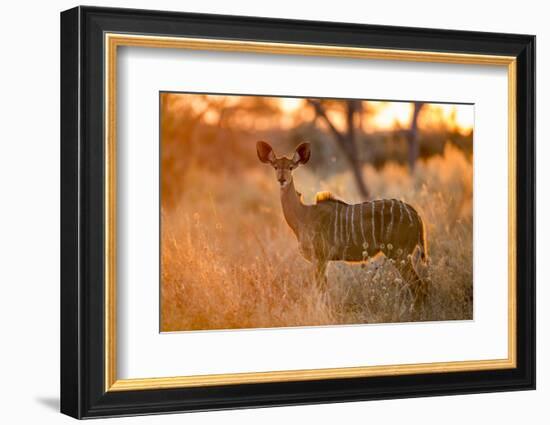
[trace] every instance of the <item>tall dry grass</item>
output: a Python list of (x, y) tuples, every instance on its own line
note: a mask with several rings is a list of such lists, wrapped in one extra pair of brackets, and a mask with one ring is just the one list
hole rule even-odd
[[(462, 152), (447, 145), (443, 155), (419, 162), (413, 178), (404, 167), (389, 162), (381, 171), (368, 166), (363, 170), (370, 189), (378, 198), (391, 197), (403, 199), (418, 209), (427, 226), (430, 260), (429, 271), (431, 283), (426, 307), (418, 318), (411, 309), (411, 293), (393, 266), (380, 257), (365, 265), (332, 262), (328, 269), (328, 287), (325, 293), (314, 284), (312, 267), (298, 252), (296, 239), (284, 220), (279, 199), (279, 190), (271, 169), (261, 164), (246, 171), (215, 173), (196, 168), (188, 170), (184, 195), (176, 208), (162, 212), (161, 331), (302, 326), (400, 322), (414, 320), (455, 320), (472, 318), (472, 165)], [(359, 201), (350, 173), (334, 175), (323, 179), (303, 167), (295, 172), (295, 183), (307, 202), (311, 202), (318, 190), (330, 190), (348, 202)]]

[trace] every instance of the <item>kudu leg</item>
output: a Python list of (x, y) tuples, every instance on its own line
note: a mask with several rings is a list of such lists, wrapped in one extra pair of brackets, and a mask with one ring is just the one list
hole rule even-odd
[(326, 277), (327, 262), (322, 260), (318, 260), (314, 262), (315, 268), (315, 277), (317, 284), (320, 288), (325, 289), (327, 288), (328, 284), (327, 275)]
[(413, 306), (412, 306), (416, 316), (420, 316), (421, 313), (426, 302), (427, 294), (427, 287), (426, 283), (418, 274), (412, 263), (411, 259), (409, 258), (403, 262), (406, 264), (400, 264), (398, 269), (403, 278), (410, 286), (413, 296)]

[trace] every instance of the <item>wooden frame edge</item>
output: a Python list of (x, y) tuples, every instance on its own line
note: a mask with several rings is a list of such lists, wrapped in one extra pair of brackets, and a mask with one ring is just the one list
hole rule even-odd
[(251, 373), (220, 374), (158, 378), (128, 379), (120, 379), (113, 382), (107, 391), (128, 391), (156, 389), (165, 389), (187, 387), (195, 387), (261, 383), (299, 381), (309, 381), (325, 379), (342, 379), (349, 378), (409, 375), (421, 373), (439, 373), (473, 371), (504, 369), (510, 369), (515, 367), (515, 362), (511, 358), (502, 360), (472, 361), (410, 364), (385, 366), (347, 367), (343, 368), (312, 369)]
[[(105, 73), (105, 193), (105, 349), (104, 391), (109, 392), (230, 385), (257, 383), (281, 382), (416, 374), (510, 369), (517, 367), (517, 279), (516, 271), (517, 253), (516, 203), (517, 199), (516, 160), (517, 143), (516, 114), (516, 92), (517, 88), (516, 57), (506, 56), (388, 49), (379, 49), (303, 44), (298, 44), (173, 37), (104, 33), (105, 59), (104, 69)], [(508, 218), (509, 222), (508, 273), (508, 359), (375, 366), (298, 370), (268, 372), (181, 376), (161, 378), (116, 379), (116, 186), (116, 69), (117, 48), (121, 46), (167, 48), (315, 56), (344, 57), (348, 58), (483, 65), (507, 66), (508, 75), (508, 165), (509, 179), (508, 197), (509, 201)]]

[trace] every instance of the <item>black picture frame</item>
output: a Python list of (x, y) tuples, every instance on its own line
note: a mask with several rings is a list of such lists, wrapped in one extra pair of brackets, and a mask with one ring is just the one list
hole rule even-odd
[[(61, 13), (61, 412), (79, 418), (306, 404), (535, 389), (535, 37), (530, 35), (490, 33), (276, 19), (89, 7), (77, 7)], [(105, 32), (132, 33), (191, 37), (356, 47), (516, 56), (517, 63), (517, 368), (511, 369), (287, 382), (110, 392), (105, 392), (104, 293), (104, 161), (104, 36)]]

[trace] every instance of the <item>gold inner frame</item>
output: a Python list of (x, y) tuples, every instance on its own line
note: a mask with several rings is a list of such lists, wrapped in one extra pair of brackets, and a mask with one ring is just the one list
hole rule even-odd
[[(516, 58), (512, 56), (501, 56), (349, 47), (208, 39), (186, 38), (106, 33), (104, 41), (105, 51), (105, 196), (105, 363), (105, 391), (121, 391), (240, 384), (364, 377), (504, 369), (516, 368), (516, 148)], [(503, 66), (507, 68), (508, 76), (508, 296), (508, 358), (502, 359), (352, 367), (222, 374), (167, 377), (160, 378), (118, 379), (116, 371), (116, 263), (116, 146), (117, 50), (118, 46), (125, 46), (276, 54), (335, 57), (365, 59)]]

